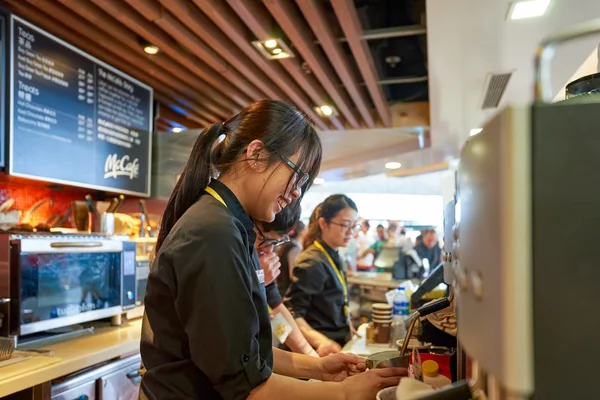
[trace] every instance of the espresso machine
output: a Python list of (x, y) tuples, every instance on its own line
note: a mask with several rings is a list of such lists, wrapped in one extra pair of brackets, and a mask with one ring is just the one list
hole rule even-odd
[(536, 55), (536, 94), (534, 104), (526, 106), (509, 106), (487, 123), (481, 133), (473, 137), (464, 145), (456, 175), (456, 198), (445, 207), (446, 231), (444, 280), (453, 287), (456, 298), (459, 352), (459, 373), (464, 379), (448, 389), (439, 391), (422, 399), (558, 400), (599, 398), (596, 369), (600, 356), (600, 346), (594, 342), (600, 331), (596, 291), (600, 282), (600, 260), (596, 233), (600, 223), (600, 179), (595, 177), (600, 168), (600, 133), (596, 125), (600, 111), (600, 88), (596, 87), (557, 103), (551, 103), (552, 91), (548, 82), (552, 50), (556, 45), (572, 39), (600, 33), (600, 19), (572, 28), (550, 38), (540, 46)]

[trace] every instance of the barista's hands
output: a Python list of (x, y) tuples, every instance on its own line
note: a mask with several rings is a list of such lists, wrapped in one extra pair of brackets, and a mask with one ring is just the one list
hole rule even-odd
[(331, 354), (335, 354), (339, 353), (342, 349), (342, 347), (337, 343), (331, 340), (328, 339), (323, 341), (317, 346), (316, 350), (317, 354), (321, 357), (324, 357)]
[(384, 368), (382, 369), (375, 369), (350, 377), (341, 383), (343, 388), (344, 398), (347, 400), (355, 400), (372, 399), (376, 397), (378, 391), (391, 386), (397, 386), (401, 378), (408, 376), (408, 370), (405, 368)]
[(266, 253), (259, 253), (259, 260), (261, 268), (264, 272), (264, 285), (266, 286), (273, 282), (278, 277), (281, 272), (280, 270), (281, 264), (279, 258), (276, 253), (272, 252)]
[(366, 359), (353, 354), (345, 353), (336, 354), (321, 358), (318, 361), (318, 366), (322, 381), (332, 381), (339, 382), (344, 380), (350, 376), (353, 376), (366, 370)]

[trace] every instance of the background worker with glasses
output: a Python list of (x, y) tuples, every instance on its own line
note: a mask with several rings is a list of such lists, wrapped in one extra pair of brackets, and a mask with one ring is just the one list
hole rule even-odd
[(357, 208), (354, 202), (345, 195), (337, 194), (327, 198), (313, 212), (304, 241), (304, 249), (296, 260), (293, 280), (285, 296), (285, 304), (290, 310), (307, 341), (315, 348), (320, 357), (341, 351), (342, 347), (351, 337), (351, 327), (349, 322), (348, 291), (343, 265), (338, 253), (339, 248), (347, 246), (356, 231), (360, 227)]

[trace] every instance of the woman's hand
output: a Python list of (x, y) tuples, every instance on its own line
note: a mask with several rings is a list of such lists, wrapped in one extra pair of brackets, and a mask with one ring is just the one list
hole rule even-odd
[(375, 398), (378, 392), (386, 387), (397, 386), (401, 378), (408, 376), (408, 370), (405, 368), (385, 368), (381, 369), (375, 369), (350, 377), (341, 383), (345, 399), (350, 400), (356, 400), (371, 399)]
[(259, 256), (260, 267), (264, 272), (264, 285), (266, 286), (273, 282), (280, 274), (281, 272), (280, 270), (281, 264), (280, 260), (276, 253), (272, 252), (266, 253), (260, 253)]
[(342, 347), (337, 343), (333, 341), (328, 339), (323, 341), (317, 346), (316, 350), (317, 354), (321, 357), (324, 357), (331, 354), (335, 354), (339, 353), (342, 349)]
[(339, 382), (344, 380), (348, 377), (366, 371), (366, 360), (363, 358), (353, 354), (345, 353), (337, 353), (339, 354), (330, 355), (319, 359), (318, 362), (321, 378), (322, 381), (332, 381)]

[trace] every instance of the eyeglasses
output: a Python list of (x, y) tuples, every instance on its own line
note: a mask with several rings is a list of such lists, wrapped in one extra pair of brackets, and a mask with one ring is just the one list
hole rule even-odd
[(266, 237), (257, 225), (255, 227), (257, 232), (261, 238), (261, 242), (258, 244), (258, 248), (261, 249), (271, 247), (275, 248), (283, 244), (290, 242), (290, 237), (286, 234), (282, 234), (280, 239), (270, 238)]
[(304, 186), (308, 181), (310, 178), (309, 174), (301, 170), (296, 164), (286, 157), (279, 155), (279, 156), (282, 160), (284, 162), (296, 173), (298, 177), (296, 180), (295, 184), (295, 188), (300, 188)]
[(350, 222), (348, 221), (344, 223), (334, 222), (336, 221), (327, 221), (330, 223), (341, 227), (346, 230), (350, 230), (356, 231), (360, 230), (361, 226), (361, 223), (357, 222)]

